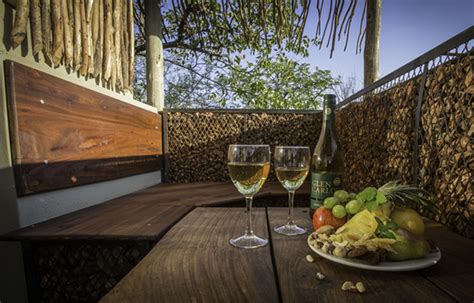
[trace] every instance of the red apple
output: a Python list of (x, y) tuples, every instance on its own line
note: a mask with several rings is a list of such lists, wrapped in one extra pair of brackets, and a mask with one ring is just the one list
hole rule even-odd
[(346, 221), (346, 217), (340, 219), (335, 217), (332, 213), (331, 209), (326, 208), (322, 206), (317, 209), (316, 210), (313, 217), (313, 224), (314, 230), (316, 230), (320, 227), (324, 225), (330, 225), (334, 227), (336, 229), (343, 225)]

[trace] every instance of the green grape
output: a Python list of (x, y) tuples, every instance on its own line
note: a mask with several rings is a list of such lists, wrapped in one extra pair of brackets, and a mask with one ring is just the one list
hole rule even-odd
[(361, 209), (363, 205), (363, 203), (357, 200), (351, 200), (346, 204), (345, 208), (347, 212), (348, 213), (352, 215), (358, 213)]
[(340, 205), (335, 205), (332, 210), (332, 214), (337, 218), (342, 218), (346, 216), (346, 210), (344, 206)]
[(347, 191), (343, 190), (338, 190), (334, 192), (334, 197), (338, 198), (341, 202), (342, 203), (344, 203), (348, 201), (350, 197), (349, 193)]
[(336, 205), (340, 203), (340, 200), (338, 198), (334, 197), (329, 197), (324, 200), (323, 205), (326, 208), (331, 209)]
[(385, 204), (387, 201), (387, 199), (383, 193), (378, 191), (376, 195), (376, 200), (378, 204)]

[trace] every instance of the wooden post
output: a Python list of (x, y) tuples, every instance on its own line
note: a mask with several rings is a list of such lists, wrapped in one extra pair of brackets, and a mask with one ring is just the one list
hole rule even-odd
[(364, 88), (376, 81), (379, 77), (379, 49), (380, 39), (381, 17), (381, 4), (382, 0), (368, 0), (367, 3), (366, 35), (365, 39), (364, 56)]
[(147, 84), (147, 102), (160, 110), (162, 110), (164, 106), (164, 67), (162, 41), (162, 30), (160, 6), (160, 1), (152, 0), (145, 0), (145, 23), (146, 45), (146, 62)]

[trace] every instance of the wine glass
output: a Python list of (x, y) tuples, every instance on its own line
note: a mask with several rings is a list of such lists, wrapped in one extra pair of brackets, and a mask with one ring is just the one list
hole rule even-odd
[(250, 249), (264, 246), (269, 242), (265, 238), (255, 235), (252, 228), (252, 217), (251, 212), (253, 197), (260, 189), (263, 185), (268, 175), (270, 168), (270, 147), (267, 145), (230, 145), (228, 149), (228, 163), (229, 173), (233, 183), (241, 194), (244, 195), (246, 202), (247, 222), (244, 234), (240, 236), (231, 239), (230, 244), (236, 247)]
[(303, 183), (308, 173), (310, 161), (310, 150), (308, 147), (292, 146), (276, 146), (274, 157), (276, 174), (279, 181), (288, 192), (289, 198), (289, 209), (287, 223), (284, 225), (274, 227), (275, 232), (285, 235), (292, 236), (306, 233), (306, 228), (296, 225), (293, 220), (293, 215), (294, 193)]

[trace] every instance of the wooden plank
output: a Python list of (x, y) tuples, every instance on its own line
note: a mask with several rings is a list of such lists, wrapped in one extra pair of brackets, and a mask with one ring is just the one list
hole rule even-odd
[[(163, 204), (172, 204), (200, 206), (213, 206), (224, 205), (231, 202), (241, 201), (244, 206), (244, 198), (237, 190), (233, 184), (229, 182), (214, 182), (212, 183), (188, 183), (184, 184), (176, 183), (160, 184), (131, 194), (123, 197), (123, 202), (127, 203), (126, 201), (130, 198), (140, 201), (154, 201)], [(287, 191), (277, 182), (267, 182), (263, 187), (255, 196), (255, 198), (272, 197), (276, 197), (287, 196)], [(295, 194), (299, 196), (309, 195), (309, 183), (305, 183)]]
[[(159, 201), (159, 203), (181, 205), (212, 206), (223, 204), (229, 202), (241, 200), (243, 201), (243, 196), (240, 194), (232, 183), (227, 183), (222, 182), (218, 183), (198, 183), (176, 184), (162, 184), (145, 189), (131, 195), (136, 199), (142, 201)], [(268, 195), (268, 192), (262, 190), (258, 195), (261, 196)]]
[(96, 182), (160, 169), (162, 150), (161, 118), (158, 114), (147, 111), (39, 71), (11, 61), (5, 61), (10, 129), (13, 151), (13, 158), (18, 194), (22, 195)]
[(176, 206), (136, 202), (138, 203), (121, 204), (105, 203), (84, 209), (28, 227), (13, 232), (4, 236), (4, 240), (26, 240), (30, 241), (63, 240), (71, 239), (78, 240), (94, 240), (103, 239), (108, 240), (112, 239), (117, 240), (158, 240), (177, 222), (194, 208), (192, 206), (180, 205)]
[(471, 302), (474, 298), (474, 289), (471, 285), (474, 280), (474, 240), (465, 238), (448, 230), (445, 226), (431, 221), (427, 221), (426, 237), (432, 239), (440, 249), (442, 253), (442, 258), (438, 265), (422, 271), (422, 273), (426, 278), (439, 287), (445, 290), (451, 295), (461, 302)]
[[(238, 249), (231, 246), (228, 242), (230, 238), (243, 232), (245, 221), (245, 215), (242, 209), (228, 208), (196, 208), (170, 230), (142, 261), (103, 298), (100, 302), (262, 302), (278, 302), (278, 294), (272, 266), (270, 246), (252, 250)], [(255, 232), (261, 235), (268, 236), (265, 209), (257, 209), (255, 213)]]
[(15, 177), (18, 194), (23, 195), (31, 194), (92, 183), (134, 175), (147, 172), (160, 170), (162, 163), (162, 156), (138, 156), (134, 157), (124, 157), (110, 158), (55, 162), (41, 163), (14, 164)]
[[(18, 230), (0, 238), (4, 240), (46, 240), (90, 238), (96, 239), (107, 238), (153, 238), (161, 235), (162, 230), (156, 225), (157, 230), (147, 228), (143, 230), (137, 228), (147, 222), (157, 220), (163, 220), (163, 227), (168, 228), (182, 216), (196, 206), (216, 206), (238, 201), (244, 206), (244, 199), (232, 183), (216, 183), (161, 184), (160, 184), (84, 209), (28, 227)], [(268, 182), (256, 196), (256, 198), (267, 198), (271, 201), (272, 197), (286, 196), (286, 192), (278, 182)], [(304, 189), (296, 192), (303, 195), (308, 194)]]
[[(273, 250), (282, 298), (282, 302), (411, 302), (456, 302), (453, 298), (426, 279), (418, 272), (393, 273), (366, 271), (337, 264), (316, 256), (307, 245), (307, 235), (295, 237), (289, 237), (278, 234), (272, 231), (271, 236)], [(268, 208), (268, 216), (271, 229), (278, 224), (284, 223), (287, 215), (287, 209), (281, 208)], [(363, 294), (356, 294), (342, 291), (341, 287), (344, 281), (363, 281), (368, 291)], [(306, 209), (297, 208), (294, 213), (296, 221), (312, 230)], [(312, 254), (316, 261), (309, 264), (305, 259), (306, 254)], [(316, 276), (317, 271), (328, 277), (320, 282)]]

